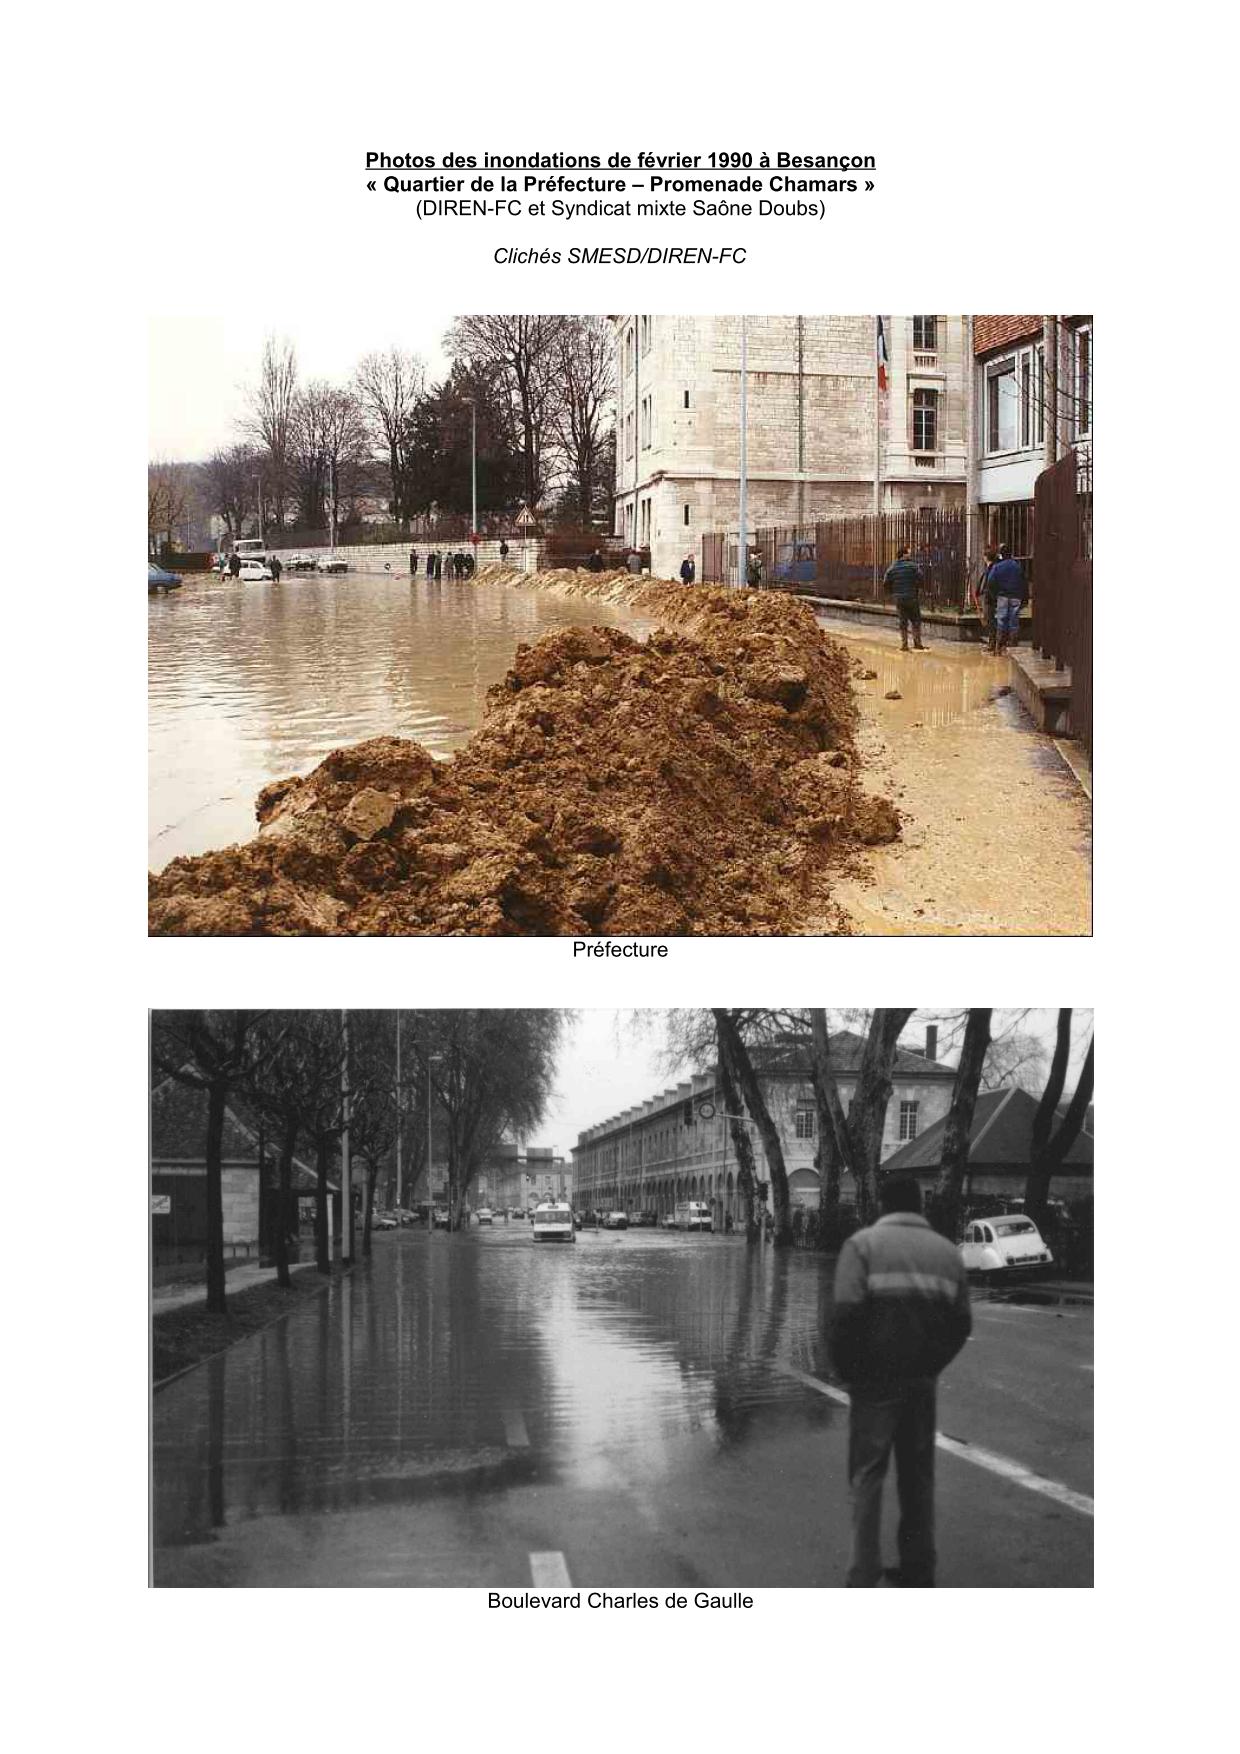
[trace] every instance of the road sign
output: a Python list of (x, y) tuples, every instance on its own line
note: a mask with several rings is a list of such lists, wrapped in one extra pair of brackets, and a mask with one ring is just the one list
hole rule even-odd
[(151, 1215), (167, 1215), (171, 1213), (171, 1194), (151, 1194)]

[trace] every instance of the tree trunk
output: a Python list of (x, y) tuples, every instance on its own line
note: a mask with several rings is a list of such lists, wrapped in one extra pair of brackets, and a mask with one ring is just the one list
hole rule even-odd
[(296, 1120), (286, 1123), (281, 1145), (278, 1174), (277, 1231), (275, 1242), (275, 1256), (278, 1284), (287, 1288), (290, 1284), (288, 1239), (291, 1219), (292, 1166), (298, 1130)]
[(1053, 1175), (1061, 1166), (1080, 1133), (1092, 1096), (1094, 1073), (1094, 1048), (1092, 1040), (1074, 1094), (1060, 1126), (1053, 1136), (1032, 1147), (1030, 1169), (1025, 1188), (1025, 1215), (1040, 1227), (1045, 1223), (1048, 1197)]
[(316, 1240), (316, 1262), (318, 1270), (322, 1273), (331, 1274), (331, 1258), (328, 1229), (327, 1201), (328, 1197), (327, 1176), (330, 1136), (321, 1132), (316, 1138), (315, 1236)]
[(898, 1037), (913, 1013), (911, 1008), (880, 1008), (875, 1011), (847, 1119), (847, 1130), (852, 1145), (853, 1171), (856, 1181), (858, 1219), (862, 1225), (870, 1225), (877, 1215), (877, 1188), (884, 1122), (892, 1088), (892, 1070)]
[(829, 1055), (829, 1037), (825, 1008), (810, 1008), (812, 1038), (813, 1076), (816, 1103), (818, 1140), (816, 1158), (820, 1182), (819, 1213), (819, 1247), (833, 1249), (840, 1243), (840, 1213), (841, 1172), (846, 1160), (845, 1150), (841, 1150), (840, 1135), (844, 1138), (847, 1149), (847, 1128)]
[(209, 1084), (206, 1142), (206, 1261), (207, 1311), (222, 1315), (226, 1309), (222, 1184), (222, 1147), (227, 1091), (227, 1083), (217, 1078)]
[(927, 1206), (927, 1215), (936, 1229), (951, 1242), (956, 1240), (976, 1102), (984, 1062), (990, 1043), (991, 1009), (969, 1009), (960, 1061), (957, 1068), (950, 1108), (945, 1123), (938, 1176)]
[(759, 1130), (771, 1179), (775, 1246), (790, 1246), (792, 1241), (791, 1206), (786, 1166), (779, 1131), (765, 1102), (760, 1083), (734, 1019), (728, 1011), (717, 1008), (714, 1012), (719, 1037), (730, 1057), (733, 1073), (741, 1089), (746, 1106)]
[(737, 1181), (738, 1193), (742, 1196), (747, 1240), (751, 1243), (758, 1242), (760, 1234), (756, 1205), (756, 1187), (757, 1179), (752, 1145), (745, 1122), (741, 1117), (742, 1098), (731, 1071), (724, 1045), (720, 1040), (719, 1067), (720, 1082), (732, 1143), (738, 1162)]
[(369, 1161), (366, 1179), (366, 1204), (363, 1227), (362, 1254), (364, 1258), (369, 1258), (371, 1251), (372, 1216), (377, 1169), (377, 1161)]

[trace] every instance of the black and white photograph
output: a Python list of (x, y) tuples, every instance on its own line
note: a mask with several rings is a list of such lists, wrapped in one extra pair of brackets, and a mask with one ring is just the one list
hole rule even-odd
[(157, 1590), (336, 1587), (550, 1594), (668, 1589), (728, 1607), (743, 1590), (869, 1588), (1091, 1589), (1093, 1582), (1094, 1029), (1088, 1009), (811, 1008), (158, 1010), (150, 1015), (151, 1578)]

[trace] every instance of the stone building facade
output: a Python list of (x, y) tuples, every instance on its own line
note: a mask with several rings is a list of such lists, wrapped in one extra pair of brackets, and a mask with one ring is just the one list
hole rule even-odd
[(523, 1150), (515, 1143), (505, 1142), (500, 1145), (476, 1180), (472, 1193), (472, 1201), (476, 1208), (488, 1204), (497, 1209), (526, 1209), (542, 1200), (573, 1201), (573, 1166), (550, 1147), (527, 1147)]
[[(758, 316), (745, 318), (747, 350), (747, 498), (749, 527), (804, 525), (822, 517), (872, 513), (878, 474), (880, 510), (963, 505), (967, 472), (966, 409), (969, 363), (964, 316), (884, 316), (889, 389), (878, 391), (875, 316)], [(632, 546), (650, 549), (653, 573), (673, 577), (687, 552), (700, 563), (702, 534), (737, 530), (739, 514), (741, 318), (734, 316), (635, 316), (613, 317), (618, 395), (615, 531)]]
[[(713, 1070), (698, 1075), (582, 1132), (574, 1149), (575, 1198), (579, 1209), (671, 1212), (679, 1200), (702, 1200), (711, 1206), (716, 1229), (741, 1216), (736, 1184), (737, 1163), (717, 1074)], [(766, 1098), (779, 1130), (794, 1203), (816, 1209), (818, 1203), (817, 1114), (806, 1044), (795, 1042), (754, 1055)], [(948, 1113), (955, 1069), (937, 1062), (934, 1026), (929, 1027), (923, 1053), (898, 1049), (882, 1144), (883, 1160)], [(844, 1031), (831, 1037), (831, 1053), (845, 1110), (850, 1106), (864, 1047), (863, 1038)], [(770, 1179), (760, 1136), (750, 1127), (759, 1175)]]

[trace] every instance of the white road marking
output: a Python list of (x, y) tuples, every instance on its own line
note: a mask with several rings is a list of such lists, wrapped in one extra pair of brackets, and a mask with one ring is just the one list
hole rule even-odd
[[(1061, 1483), (1038, 1474), (1020, 1463), (979, 1446), (938, 1433), (936, 1437), (936, 1446), (944, 1451), (1085, 1515), (1092, 1517), (1094, 1513), (1093, 1499)], [(788, 1372), (808, 1387), (842, 1405), (849, 1405), (849, 1398), (846, 1392), (809, 1374), (791, 1368)]]
[(520, 1409), (504, 1409), (502, 1415), (508, 1446), (515, 1448), (530, 1448), (530, 1441), (524, 1417)]
[(571, 1580), (562, 1551), (530, 1553), (529, 1558), (532, 1583), (537, 1587), (551, 1588), (563, 1586), (571, 1586)]

